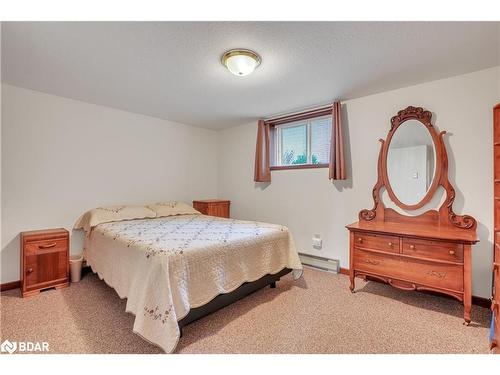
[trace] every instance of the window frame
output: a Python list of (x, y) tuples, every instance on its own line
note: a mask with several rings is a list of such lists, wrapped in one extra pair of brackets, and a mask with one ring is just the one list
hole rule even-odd
[(320, 108), (313, 110), (282, 116), (265, 122), (270, 125), (270, 144), (271, 160), (276, 164), (277, 159), (282, 157), (279, 148), (282, 141), (278, 138), (281, 137), (281, 132), (279, 129), (290, 126), (291, 127), (299, 125), (301, 122), (305, 123), (307, 131), (306, 148), (308, 163), (306, 164), (280, 165), (270, 165), (270, 171), (279, 170), (307, 169), (320, 168), (328, 168), (330, 164), (328, 163), (324, 163), (312, 164), (312, 160), (310, 160), (311, 141), (311, 122), (316, 119), (332, 115), (332, 106)]

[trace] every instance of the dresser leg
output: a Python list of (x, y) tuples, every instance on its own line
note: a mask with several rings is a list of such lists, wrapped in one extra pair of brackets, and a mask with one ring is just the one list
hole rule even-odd
[(352, 271), (350, 271), (350, 284), (349, 288), (351, 292), (351, 293), (355, 293), (355, 281), (354, 272)]
[(471, 275), (472, 271), (471, 266), (471, 245), (464, 245), (464, 298), (463, 302), (464, 306), (464, 324), (468, 326), (471, 320), (471, 308), (472, 302), (471, 287), (471, 281), (472, 277)]
[(468, 326), (470, 324), (471, 320), (471, 299), (468, 300), (464, 298), (464, 325)]
[(354, 232), (350, 231), (349, 234), (350, 238), (349, 239), (349, 274), (350, 284), (349, 288), (352, 293), (354, 293), (355, 286), (355, 282), (354, 261)]

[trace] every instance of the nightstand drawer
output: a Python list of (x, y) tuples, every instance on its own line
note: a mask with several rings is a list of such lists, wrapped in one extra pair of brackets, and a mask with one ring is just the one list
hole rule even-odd
[(26, 256), (39, 254), (42, 253), (46, 253), (63, 251), (68, 249), (68, 239), (56, 238), (58, 239), (50, 239), (41, 241), (27, 242), (25, 248)]

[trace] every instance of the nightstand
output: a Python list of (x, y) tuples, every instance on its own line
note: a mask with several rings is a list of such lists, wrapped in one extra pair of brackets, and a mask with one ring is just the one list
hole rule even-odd
[(21, 240), (21, 291), (22, 297), (26, 297), (37, 294), (42, 290), (55, 287), (57, 289), (69, 286), (69, 232), (65, 229), (59, 228), (57, 229), (42, 230), (23, 232), (20, 234)]
[(230, 218), (230, 200), (207, 199), (209, 200), (199, 200), (193, 201), (193, 208), (205, 215), (215, 216), (225, 218)]

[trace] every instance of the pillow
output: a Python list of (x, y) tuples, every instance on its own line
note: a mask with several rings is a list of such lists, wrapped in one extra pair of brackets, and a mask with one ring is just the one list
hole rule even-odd
[(152, 210), (156, 213), (156, 217), (162, 217), (180, 215), (185, 215), (202, 214), (191, 206), (182, 202), (172, 201), (170, 202), (162, 202), (146, 206)]
[(102, 223), (137, 219), (152, 218), (156, 218), (156, 212), (146, 206), (109, 206), (107, 207), (101, 207), (95, 208), (83, 214), (77, 221), (74, 226), (74, 229), (83, 229), (88, 233), (94, 227)]

